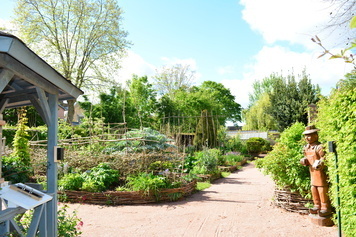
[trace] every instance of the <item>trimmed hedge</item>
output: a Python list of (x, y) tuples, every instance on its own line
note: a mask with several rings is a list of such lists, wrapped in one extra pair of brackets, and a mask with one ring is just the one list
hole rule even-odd
[[(356, 236), (356, 148), (356, 77), (355, 72), (346, 79), (339, 82), (338, 89), (333, 90), (329, 98), (322, 100), (319, 104), (319, 111), (317, 125), (321, 130), (319, 133), (323, 142), (331, 141), (335, 141), (337, 145), (338, 162), (339, 188), (339, 194), (337, 194), (336, 183), (336, 178), (337, 172), (335, 164), (335, 154), (331, 153), (327, 154), (327, 163), (329, 170), (329, 174), (331, 185), (330, 191), (332, 203), (334, 207), (341, 210), (342, 230), (346, 236)], [(337, 207), (337, 195), (339, 195), (341, 202), (341, 206)]]

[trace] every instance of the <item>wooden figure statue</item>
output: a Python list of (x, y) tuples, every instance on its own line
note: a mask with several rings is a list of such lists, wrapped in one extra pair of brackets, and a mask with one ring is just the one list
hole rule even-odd
[(330, 216), (331, 214), (329, 197), (328, 196), (328, 189), (327, 176), (325, 172), (325, 163), (324, 165), (325, 157), (325, 153), (321, 144), (318, 140), (318, 135), (317, 131), (320, 131), (314, 125), (306, 127), (304, 132), (305, 138), (308, 143), (303, 149), (305, 157), (300, 160), (301, 164), (309, 167), (310, 174), (311, 180), (311, 189), (314, 203), (314, 207), (310, 209), (310, 214), (319, 214), (320, 217)]

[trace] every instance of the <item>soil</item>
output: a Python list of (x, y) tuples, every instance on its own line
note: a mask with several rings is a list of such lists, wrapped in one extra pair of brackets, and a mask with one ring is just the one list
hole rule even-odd
[(207, 237), (211, 236), (234, 237), (275, 237), (279, 236), (298, 237), (302, 236), (319, 237), (337, 236), (337, 227), (323, 227), (313, 224), (307, 215), (303, 215), (286, 211), (273, 205), (272, 201), (274, 189), (274, 183), (269, 177), (264, 175), (251, 163), (245, 165), (242, 170), (236, 171), (226, 178), (217, 180), (210, 188), (196, 193), (182, 201), (144, 205), (108, 206), (70, 204), (70, 210), (77, 210), (77, 214), (84, 224), (81, 230), (84, 237), (114, 237), (118, 236), (123, 237), (147, 236), (152, 237), (156, 236), (165, 237)]

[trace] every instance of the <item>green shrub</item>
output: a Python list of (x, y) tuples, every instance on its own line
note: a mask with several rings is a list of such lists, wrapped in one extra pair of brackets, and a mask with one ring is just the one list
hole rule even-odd
[[(346, 236), (356, 236), (356, 214), (355, 210), (356, 204), (356, 120), (356, 76), (354, 71), (354, 74), (347, 75), (346, 79), (339, 82), (338, 89), (332, 90), (330, 97), (319, 102), (317, 127), (321, 128), (319, 135), (322, 142), (335, 141), (337, 145), (338, 163), (338, 170), (336, 170), (335, 163), (335, 155), (332, 153), (327, 154), (327, 163), (329, 174), (329, 178), (331, 185), (330, 190), (332, 203), (335, 208), (340, 209), (341, 213), (342, 229)], [(336, 185), (336, 176), (338, 172), (339, 178), (339, 194), (337, 192)], [(337, 194), (340, 198), (341, 203), (340, 207), (337, 206)]]
[(193, 168), (191, 172), (194, 174), (214, 174), (218, 172), (218, 166), (219, 160), (221, 156), (221, 151), (218, 149), (209, 149), (194, 153), (197, 160), (196, 164)]
[(303, 156), (302, 151), (302, 147), (305, 142), (302, 136), (302, 132), (304, 131), (304, 124), (300, 123), (296, 123), (281, 133), (281, 137), (276, 145), (274, 146), (272, 151), (268, 153), (264, 159), (260, 159), (256, 161), (256, 166), (259, 168), (263, 168), (263, 172), (270, 175), (278, 187), (289, 189), (294, 192), (298, 192), (304, 196), (310, 197), (310, 176), (308, 168), (300, 165), (299, 161)]
[(79, 173), (67, 173), (69, 174), (65, 174), (58, 182), (58, 189), (61, 190), (79, 190), (81, 189), (83, 185), (84, 179)]
[(242, 161), (244, 157), (244, 156), (232, 153), (228, 153), (225, 155), (225, 159), (227, 163), (227, 164), (232, 165), (236, 165), (236, 163)]
[(9, 181), (12, 183), (25, 183), (29, 181), (29, 178), (32, 173), (32, 168), (25, 165), (18, 157), (5, 156), (3, 157), (2, 158), (2, 167), (3, 177), (7, 180), (5, 181)]
[(112, 183), (117, 182), (119, 177), (119, 173), (118, 170), (111, 169), (108, 163), (100, 163), (99, 165), (85, 172), (81, 175), (84, 180), (83, 187), (82, 185), (82, 190), (89, 191), (93, 192), (104, 191), (109, 188)]
[(265, 152), (270, 150), (270, 145), (268, 141), (262, 138), (258, 137), (251, 137), (253, 138), (249, 138), (246, 142), (247, 149), (250, 154)]
[[(70, 215), (68, 212), (68, 205), (64, 205), (60, 207), (59, 208), (57, 212), (58, 220), (58, 237), (75, 237), (79, 236), (83, 233), (80, 229), (83, 225), (82, 219), (78, 218), (76, 211), (73, 211)], [(20, 221), (22, 225), (24, 227), (24, 231), (26, 234), (29, 229), (34, 212), (33, 208), (32, 210), (27, 211), (21, 218)]]
[(246, 143), (242, 141), (238, 135), (235, 136), (229, 139), (228, 140), (225, 144), (226, 149), (227, 151), (236, 152), (240, 152), (242, 154), (247, 154), (247, 152)]
[(152, 193), (157, 194), (160, 189), (175, 188), (180, 186), (180, 182), (174, 183), (170, 182), (170, 181), (167, 177), (159, 175), (155, 175), (151, 173), (140, 173), (138, 174), (127, 177), (127, 181), (128, 181), (126, 185), (132, 190), (135, 191), (142, 191), (147, 195), (152, 192)]

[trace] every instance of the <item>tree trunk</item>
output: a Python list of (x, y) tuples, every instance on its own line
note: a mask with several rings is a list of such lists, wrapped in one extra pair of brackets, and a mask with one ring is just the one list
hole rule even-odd
[(74, 107), (74, 103), (75, 105), (76, 100), (67, 100), (68, 106), (67, 122), (70, 124), (72, 124), (73, 119), (75, 110)]

